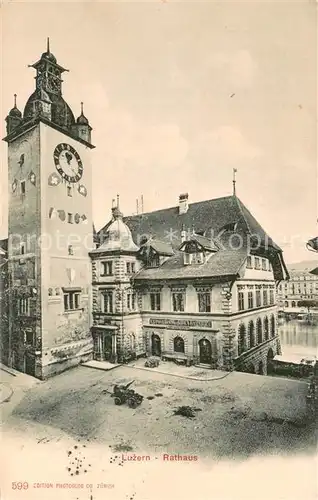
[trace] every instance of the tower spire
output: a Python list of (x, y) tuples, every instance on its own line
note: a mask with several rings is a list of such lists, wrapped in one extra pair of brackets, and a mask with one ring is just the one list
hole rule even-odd
[(47, 39), (47, 52), (50, 53), (50, 41), (48, 36)]
[(236, 177), (237, 169), (235, 168), (233, 168), (233, 196), (236, 196)]
[(81, 113), (83, 116), (83, 102), (79, 103), (81, 104)]
[(14, 94), (14, 108), (18, 107), (17, 106), (17, 94)]

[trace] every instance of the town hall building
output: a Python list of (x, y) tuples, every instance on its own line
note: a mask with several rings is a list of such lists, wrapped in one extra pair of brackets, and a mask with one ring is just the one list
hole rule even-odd
[(235, 369), (264, 374), (271, 359), (281, 352), (277, 326), (276, 294), (278, 282), (289, 277), (281, 250), (266, 233), (236, 195), (189, 204), (189, 197), (186, 193), (179, 195), (179, 206), (124, 218), (118, 204), (112, 210), (112, 218), (95, 237), (96, 247), (91, 253), (93, 276), (93, 319), (94, 359), (115, 362), (126, 362), (140, 356), (155, 356), (189, 366), (193, 364), (225, 370)]

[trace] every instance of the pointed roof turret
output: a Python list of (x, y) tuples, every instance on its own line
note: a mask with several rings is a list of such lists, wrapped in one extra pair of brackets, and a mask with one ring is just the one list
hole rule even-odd
[(21, 111), (17, 108), (16, 102), (17, 94), (14, 94), (14, 107), (10, 110), (9, 115), (10, 116), (21, 118), (22, 116), (22, 115)]
[(57, 63), (57, 59), (55, 57), (50, 51), (49, 37), (48, 39), (47, 37), (47, 51), (42, 54), (41, 59), (46, 59), (54, 63), (55, 64)]
[(89, 125), (89, 121), (88, 120), (85, 116), (83, 112), (83, 102), (81, 102), (81, 115), (77, 118), (76, 123), (78, 124), (85, 125)]

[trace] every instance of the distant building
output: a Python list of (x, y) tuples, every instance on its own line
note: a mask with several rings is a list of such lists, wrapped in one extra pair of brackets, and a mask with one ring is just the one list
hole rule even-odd
[(288, 281), (281, 282), (278, 287), (278, 309), (282, 311), (300, 313), (302, 309), (299, 303), (304, 300), (318, 300), (318, 275), (315, 275), (309, 268), (302, 270), (290, 270), (290, 277)]
[(94, 356), (96, 360), (125, 361), (144, 355), (156, 355), (164, 359), (228, 370), (233, 368), (258, 373), (266, 373), (268, 359), (281, 352), (277, 326), (276, 284), (288, 277), (281, 250), (264, 231), (240, 200), (235, 195), (191, 204), (186, 194), (179, 197), (179, 206), (124, 218), (117, 205), (112, 211), (112, 218), (97, 235), (97, 248), (91, 252), (93, 275), (93, 320)]

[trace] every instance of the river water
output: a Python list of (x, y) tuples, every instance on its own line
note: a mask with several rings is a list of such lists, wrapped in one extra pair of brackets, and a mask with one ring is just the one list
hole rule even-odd
[(305, 321), (297, 320), (293, 320), (287, 321), (283, 318), (279, 318), (279, 329), (282, 351), (283, 354), (292, 354), (304, 356), (317, 355), (318, 337), (318, 324), (314, 325), (306, 323)]

